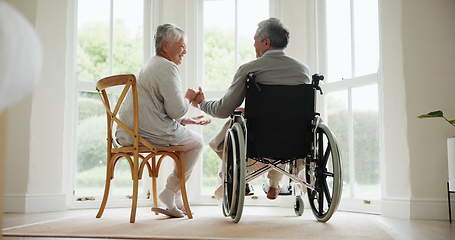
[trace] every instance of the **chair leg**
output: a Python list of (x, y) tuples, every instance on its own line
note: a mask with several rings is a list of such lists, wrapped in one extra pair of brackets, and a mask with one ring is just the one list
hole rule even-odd
[[(152, 184), (153, 200), (153, 207), (156, 208), (158, 207), (158, 203), (157, 188), (157, 181), (156, 176), (153, 176), (152, 179)], [(157, 215), (160, 213), (156, 212), (155, 211), (155, 215)]]
[(189, 219), (191, 219), (193, 218), (189, 204), (187, 196), (185, 180), (184, 172), (183, 167), (183, 154), (181, 153), (179, 154), (179, 158), (176, 162), (177, 165), (178, 163), (178, 168), (180, 184), (181, 192), (185, 210)]
[(138, 179), (137, 174), (134, 175), (137, 175), (133, 177), (133, 190), (132, 203), (130, 219), (130, 223), (134, 223), (135, 221), (136, 211), (137, 207), (138, 189)]
[(98, 212), (96, 216), (96, 218), (101, 218), (105, 209), (109, 194), (111, 179), (112, 179), (112, 175), (110, 165), (110, 160), (108, 160), (107, 167), (106, 177), (106, 181), (105, 186), (103, 199), (100, 207)]

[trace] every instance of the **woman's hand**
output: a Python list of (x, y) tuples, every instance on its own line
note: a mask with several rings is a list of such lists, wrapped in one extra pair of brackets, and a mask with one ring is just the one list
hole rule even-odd
[(198, 116), (190, 118), (186, 117), (181, 120), (181, 124), (184, 125), (194, 124), (195, 125), (206, 125), (212, 122), (211, 121), (211, 120), (207, 118), (206, 119), (203, 115), (199, 115), (201, 116)]
[(195, 107), (197, 108), (202, 101), (205, 100), (205, 95), (201, 87), (199, 87), (196, 95), (191, 101), (191, 104)]
[(195, 99), (198, 94), (199, 93), (194, 90), (190, 88), (188, 88), (185, 94), (185, 98), (189, 100), (190, 102), (194, 101), (192, 100)]

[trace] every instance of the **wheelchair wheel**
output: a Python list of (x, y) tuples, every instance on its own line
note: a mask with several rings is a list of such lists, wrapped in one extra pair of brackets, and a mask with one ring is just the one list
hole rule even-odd
[(304, 211), (304, 204), (303, 200), (301, 196), (296, 196), (294, 207), (294, 211), (297, 217), (298, 216), (302, 216)]
[(242, 214), (244, 201), (245, 191), (246, 152), (245, 145), (245, 136), (240, 123), (235, 122), (226, 134), (224, 150), (224, 162), (225, 166), (224, 183), (224, 194), (222, 208), (223, 206), (223, 214), (232, 218), (235, 223), (239, 222)]
[(306, 168), (306, 173), (307, 181), (311, 181), (311, 178), (315, 179), (315, 190), (308, 189), (308, 199), (314, 215), (318, 221), (325, 222), (329, 220), (338, 207), (342, 191), (342, 179), (340, 153), (337, 142), (333, 134), (326, 125), (320, 124), (316, 132), (316, 142), (317, 150), (315, 166), (312, 170), (311, 166)]

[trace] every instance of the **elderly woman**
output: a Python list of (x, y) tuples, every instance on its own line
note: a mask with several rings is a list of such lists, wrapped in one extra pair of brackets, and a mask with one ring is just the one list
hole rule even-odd
[[(186, 150), (184, 154), (184, 172), (186, 181), (190, 176), (192, 169), (199, 157), (202, 147), (202, 141), (200, 136), (186, 127), (187, 124), (195, 124), (204, 125), (210, 122), (202, 117), (188, 118), (183, 117), (188, 110), (189, 102), (185, 100), (181, 90), (181, 81), (178, 66), (186, 52), (184, 31), (171, 23), (158, 26), (155, 38), (156, 55), (149, 59), (140, 72), (137, 83), (139, 110), (139, 134), (153, 144), (162, 145), (183, 145)], [(158, 195), (161, 202), (167, 206), (167, 210), (153, 209), (173, 217), (183, 217), (183, 205), (179, 185), (178, 173), (175, 167), (173, 171), (168, 177), (165, 189)], [(120, 113), (120, 119), (129, 126), (133, 127), (133, 108), (131, 99), (128, 97)], [(132, 145), (133, 141), (130, 135), (121, 128), (117, 127), (116, 136), (118, 143), (123, 146)], [(193, 98), (187, 94), (187, 98)]]

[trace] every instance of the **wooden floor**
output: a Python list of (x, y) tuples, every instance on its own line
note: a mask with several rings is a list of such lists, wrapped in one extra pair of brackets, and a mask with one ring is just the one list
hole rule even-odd
[[(377, 215), (355, 213), (360, 217), (370, 220), (372, 219), (377, 223), (388, 233), (395, 239), (400, 240), (455, 240), (455, 221), (451, 224), (447, 221), (436, 221), (410, 220), (396, 219), (384, 217)], [(92, 214), (96, 213), (96, 209), (90, 209), (88, 210), (75, 210), (60, 212), (26, 214), (5, 214), (3, 220), (4, 228), (19, 226), (65, 218), (81, 215)], [(3, 237), (3, 239), (10, 240), (37, 240), (50, 239), (48, 238), (15, 237)], [(289, 209), (273, 207), (257, 207), (262, 208), (266, 211), (271, 211), (275, 212), (280, 211), (289, 211)], [(348, 215), (353, 213), (344, 213), (339, 211), (337, 214), (343, 214)], [(59, 239), (63, 239), (67, 240), (69, 238), (50, 238), (55, 240)], [(213, 206), (208, 206), (206, 207), (197, 207), (200, 208), (213, 208)], [(80, 238), (70, 238), (73, 239), (82, 239)]]

